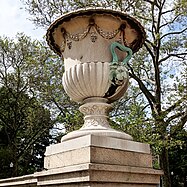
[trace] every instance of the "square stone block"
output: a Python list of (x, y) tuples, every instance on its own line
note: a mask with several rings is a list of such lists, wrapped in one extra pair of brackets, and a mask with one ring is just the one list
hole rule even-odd
[(46, 154), (44, 161), (44, 168), (49, 169), (74, 165), (88, 163), (114, 164), (115, 165), (137, 166), (138, 167), (152, 167), (152, 157), (150, 153), (149, 145), (131, 141), (124, 140), (113, 138), (96, 136), (92, 135), (89, 135), (72, 140), (58, 144), (47, 147)]

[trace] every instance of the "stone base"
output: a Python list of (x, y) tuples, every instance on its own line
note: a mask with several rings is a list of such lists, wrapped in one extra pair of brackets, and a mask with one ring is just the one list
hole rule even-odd
[(88, 135), (99, 136), (105, 137), (109, 137), (118, 139), (133, 140), (132, 136), (129, 135), (123, 132), (118, 131), (111, 128), (107, 128), (97, 125), (99, 126), (94, 127), (82, 128), (78, 130), (71, 132), (66, 135), (62, 137), (61, 142), (64, 142), (68, 140), (75, 139)]
[(105, 164), (130, 166), (145, 167), (152, 168), (152, 157), (150, 154), (150, 149), (149, 145), (137, 142), (102, 136), (87, 135), (85, 136), (63, 142), (58, 144), (52, 145), (46, 148), (44, 163), (44, 169), (52, 169), (60, 167), (71, 166), (87, 163), (94, 163)]
[(88, 135), (63, 142), (59, 144), (49, 146), (46, 150), (46, 156), (44, 162), (45, 171), (37, 172), (32, 175), (2, 180), (0, 180), (0, 186), (9, 186), (20, 187), (24, 186), (57, 187), (157, 187), (160, 181), (160, 177), (163, 173), (159, 170), (152, 169), (152, 157), (150, 153), (149, 145), (132, 141), (108, 137)]
[(70, 140), (54, 145), (47, 147), (46, 152), (46, 156), (44, 161), (44, 165), (47, 171), (36, 173), (38, 180), (38, 185), (45, 186), (69, 186), (105, 187), (115, 187), (120, 186), (127, 187), (155, 187), (159, 184), (160, 180), (161, 171), (152, 169), (152, 158), (149, 145), (132, 141), (108, 137), (89, 135)]
[(149, 168), (145, 168), (126, 166), (115, 165), (103, 164), (94, 164), (96, 163), (91, 164), (87, 163), (88, 164), (83, 164), (72, 166), (63, 167), (63, 168), (52, 169), (44, 172), (36, 173), (38, 180), (38, 185), (43, 186), (56, 186), (60, 187), (63, 186), (83, 187), (81, 186), (92, 187), (102, 187), (107, 186), (116, 187), (120, 186), (127, 187), (125, 186), (132, 187), (156, 187), (159, 183), (162, 172)]

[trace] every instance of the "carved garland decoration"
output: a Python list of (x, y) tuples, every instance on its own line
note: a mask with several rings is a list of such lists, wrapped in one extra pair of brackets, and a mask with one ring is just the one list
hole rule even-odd
[(110, 128), (109, 122), (108, 122), (107, 118), (101, 117), (94, 117), (96, 116), (92, 117), (92, 119), (85, 119), (85, 122), (81, 129), (92, 127), (96, 127), (101, 126), (106, 128)]
[(100, 125), (104, 127), (109, 128), (110, 126), (109, 127), (108, 117), (108, 113), (111, 107), (109, 104), (103, 103), (87, 103), (83, 105), (78, 109), (86, 116), (84, 118), (85, 122), (82, 128), (95, 127), (100, 126)]
[(107, 31), (105, 31), (98, 26), (95, 22), (93, 18), (91, 18), (89, 22), (89, 24), (83, 33), (80, 33), (72, 34), (68, 32), (63, 28), (61, 28), (61, 31), (64, 39), (62, 43), (60, 48), (62, 53), (63, 52), (64, 52), (66, 45), (67, 44), (68, 49), (71, 49), (72, 47), (72, 41), (76, 41), (75, 42), (83, 40), (88, 34), (89, 32), (90, 34), (91, 40), (93, 43), (96, 42), (97, 38), (97, 34), (98, 34), (102, 37), (109, 40), (115, 38), (119, 32), (121, 37), (122, 38), (118, 39), (118, 42), (122, 43), (126, 46), (131, 46), (131, 44), (127, 44), (127, 42), (125, 38), (125, 33), (124, 29), (126, 28), (126, 24), (125, 23), (121, 24), (121, 26), (117, 29), (111, 32)]
[(91, 105), (87, 104), (87, 106), (83, 105), (80, 109), (81, 112), (86, 115), (108, 115), (108, 111), (110, 110), (110, 106), (106, 106), (105, 104), (99, 105), (94, 104), (96, 105), (89, 104)]

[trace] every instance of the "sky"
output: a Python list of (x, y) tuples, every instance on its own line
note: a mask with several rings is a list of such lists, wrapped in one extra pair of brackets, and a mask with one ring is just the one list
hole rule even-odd
[[(7, 36), (13, 38), (14, 38), (17, 33), (20, 32), (24, 32), (27, 36), (31, 36), (34, 39), (43, 39), (41, 38), (45, 35), (46, 31), (40, 28), (36, 28), (36, 26), (29, 20), (27, 19), (31, 16), (24, 10), (24, 5), (22, 4), (20, 0), (0, 0), (0, 36)], [(19, 8), (23, 7), (22, 8), (22, 9)]]

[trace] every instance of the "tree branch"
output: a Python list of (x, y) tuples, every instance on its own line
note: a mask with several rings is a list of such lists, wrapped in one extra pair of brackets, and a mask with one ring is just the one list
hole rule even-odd
[(129, 69), (130, 67), (131, 73), (129, 71), (129, 75), (133, 78), (135, 79), (139, 86), (141, 90), (144, 94), (148, 101), (153, 111), (155, 111), (154, 108), (153, 103), (154, 103), (156, 102), (154, 97), (148, 90), (143, 83), (135, 74), (132, 67), (128, 64)]
[(149, 40), (147, 39), (144, 41), (148, 43), (154, 48), (155, 46), (155, 44)]
[(180, 99), (175, 103), (167, 109), (164, 111), (165, 116), (166, 115), (180, 105), (183, 101), (187, 99), (187, 97), (183, 97)]
[(56, 98), (52, 98), (52, 100), (57, 107), (64, 116), (66, 116), (66, 113), (67, 112), (70, 114), (68, 110), (67, 109), (65, 113), (64, 109), (65, 111), (65, 109), (60, 106), (55, 99)]
[(176, 133), (175, 132), (183, 129), (185, 124), (186, 124), (187, 120), (187, 109), (186, 112), (184, 112), (182, 117), (180, 118), (178, 123), (175, 125), (173, 130), (174, 130), (172, 134)]
[(159, 27), (161, 28), (173, 23), (174, 23), (177, 18), (183, 14), (181, 13), (182, 14), (178, 14), (173, 20), (162, 25)]
[(160, 60), (159, 59), (159, 64), (163, 62), (164, 61), (165, 61), (171, 57), (173, 56), (179, 58), (183, 58), (180, 56), (185, 55), (187, 55), (187, 51), (186, 53), (182, 53), (172, 54), (172, 53), (167, 55), (167, 56), (163, 58)]
[(19, 152), (18, 157), (18, 158), (25, 152), (29, 149), (30, 146), (34, 144), (41, 135), (47, 130), (49, 129), (45, 127), (42, 127), (38, 129), (39, 130), (35, 132), (33, 136), (31, 136), (27, 142), (28, 143), (25, 142), (23, 147), (25, 147)]
[(157, 29), (156, 30), (155, 21), (156, 23), (154, 16), (155, 15), (154, 12), (154, 5), (153, 3), (151, 9), (152, 23), (152, 30), (151, 31), (153, 39), (156, 40), (156, 38), (155, 33)]
[(167, 125), (168, 124), (173, 120), (185, 114), (183, 113), (185, 112), (180, 113), (182, 112), (175, 114), (169, 117), (166, 121)]
[(187, 30), (187, 26), (186, 28), (180, 31), (172, 32), (166, 34), (161, 37), (160, 36), (160, 40), (161, 40), (165, 37), (169, 35), (172, 35), (181, 34)]
[(176, 10), (176, 8), (175, 8), (162, 12), (162, 15), (169, 13)]
[(151, 56), (153, 61), (155, 60), (155, 57), (153, 53), (146, 43), (144, 41), (144, 45)]

